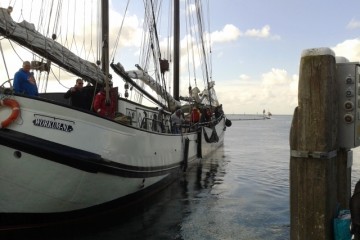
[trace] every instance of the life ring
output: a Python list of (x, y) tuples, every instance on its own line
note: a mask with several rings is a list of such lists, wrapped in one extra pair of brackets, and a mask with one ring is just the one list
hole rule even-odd
[(19, 115), (20, 111), (20, 107), (19, 103), (15, 100), (13, 99), (6, 98), (2, 100), (0, 100), (0, 106), (6, 106), (11, 108), (12, 110), (12, 112), (10, 116), (6, 119), (0, 123), (0, 128), (5, 128), (9, 126), (12, 122), (16, 120)]

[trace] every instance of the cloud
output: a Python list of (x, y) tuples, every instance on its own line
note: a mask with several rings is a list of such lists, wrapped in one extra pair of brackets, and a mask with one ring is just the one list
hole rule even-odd
[(239, 78), (241, 79), (239, 80), (249, 80), (250, 78), (251, 77), (245, 74), (241, 74)]
[(236, 40), (240, 37), (259, 38), (266, 39), (279, 40), (280, 36), (272, 34), (271, 29), (269, 25), (266, 25), (260, 29), (254, 29), (256, 28), (246, 30), (244, 33), (238, 28), (232, 24), (228, 24), (224, 26), (224, 28), (220, 31), (216, 31), (211, 34), (211, 38), (213, 43), (217, 43), (228, 42)]
[(218, 99), (222, 102), (226, 112), (229, 113), (243, 113), (254, 114), (262, 112), (263, 109), (270, 111), (274, 114), (292, 114), (294, 109), (298, 105), (297, 101), (298, 87), (298, 75), (289, 76), (286, 70), (273, 68), (268, 72), (261, 75), (259, 80), (243, 74), (236, 80), (225, 82), (221, 82), (221, 84), (217, 84), (217, 93)]
[(196, 12), (196, 5), (194, 4), (189, 4), (186, 10), (187, 14), (189, 15), (195, 12)]
[(338, 44), (334, 47), (332, 47), (332, 48), (336, 54), (336, 56), (343, 57), (347, 58), (349, 61), (359, 61), (360, 59), (360, 38), (355, 38), (357, 39), (352, 39), (343, 41), (343, 42)]
[(235, 26), (231, 24), (228, 24), (224, 26), (224, 28), (220, 31), (216, 31), (211, 34), (211, 38), (213, 43), (227, 42), (233, 41), (237, 39), (238, 39), (241, 34), (240, 30)]
[[(132, 16), (126, 16), (121, 31), (121, 36), (119, 40), (119, 47), (117, 48), (126, 47), (140, 47), (142, 38), (142, 23), (139, 18), (135, 15), (130, 15)], [(115, 37), (117, 37), (119, 30), (120, 32), (119, 24), (115, 22), (119, 20), (117, 19), (123, 19), (123, 16), (122, 16), (117, 13), (113, 11), (111, 11), (110, 16), (111, 21), (110, 26), (117, 26), (110, 29), (109, 30), (109, 31), (117, 34), (111, 34), (112, 39), (110, 40), (115, 40)]]
[(266, 38), (270, 36), (270, 26), (267, 25), (265, 26), (261, 29), (260, 30), (258, 29), (250, 29), (245, 32), (245, 36), (253, 37)]
[[(286, 70), (277, 68), (273, 68), (268, 72), (261, 74), (261, 77), (257, 78), (243, 74), (236, 80), (223, 83), (217, 85), (218, 90), (218, 97), (220, 101), (224, 103), (225, 110), (229, 113), (246, 113), (251, 114), (262, 113), (262, 110), (270, 111), (274, 114), (292, 114), (294, 109), (298, 104), (298, 86), (299, 76), (295, 74), (290, 76)], [(360, 38), (346, 40), (332, 47), (337, 56), (341, 56), (346, 58), (350, 61), (359, 61), (360, 57)], [(220, 86), (224, 84), (224, 87)]]
[[(273, 68), (268, 72), (264, 73), (258, 78), (244, 74), (241, 74), (238, 79), (226, 82), (221, 82), (221, 84), (217, 84), (217, 94), (220, 102), (224, 103), (224, 108), (227, 113), (234, 113), (261, 114), (263, 109), (270, 111), (274, 114), (292, 114), (295, 108), (298, 104), (298, 86), (299, 76), (296, 74), (290, 76), (285, 69)], [(332, 48), (336, 54), (336, 56), (342, 56), (346, 58), (350, 61), (359, 61), (360, 57), (360, 38), (356, 38), (343, 41)]]
[(269, 25), (266, 25), (260, 29), (250, 29), (245, 31), (244, 36), (248, 37), (263, 38), (270, 38), (276, 40), (280, 39), (280, 36), (276, 35), (272, 35), (270, 32), (271, 29)]
[(355, 29), (360, 28), (360, 21), (353, 19), (348, 23), (349, 24), (345, 27), (348, 29)]

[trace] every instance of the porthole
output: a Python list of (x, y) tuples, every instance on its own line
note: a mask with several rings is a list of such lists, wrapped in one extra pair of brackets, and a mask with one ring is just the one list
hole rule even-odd
[(21, 158), (22, 154), (20, 151), (15, 151), (14, 153), (14, 157), (18, 159)]

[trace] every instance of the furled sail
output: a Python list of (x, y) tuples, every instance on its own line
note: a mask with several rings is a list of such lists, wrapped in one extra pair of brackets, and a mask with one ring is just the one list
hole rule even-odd
[[(168, 92), (149, 75), (144, 71), (142, 70), (137, 70), (125, 71), (124, 67), (119, 63), (115, 64), (117, 65), (113, 64), (111, 65), (114, 71), (117, 73), (121, 74), (122, 76), (126, 76), (132, 79), (138, 79), (142, 81), (158, 94), (159, 96), (163, 96), (161, 97), (168, 102), (169, 108), (170, 111), (174, 111), (176, 108), (181, 106), (181, 103), (173, 98)], [(157, 102), (156, 99), (155, 102)]]
[(10, 39), (35, 52), (45, 58), (55, 63), (66, 70), (84, 79), (84, 80), (93, 84), (99, 84), (101, 85), (105, 83), (105, 76), (101, 69), (93, 63), (85, 60), (79, 57), (63, 46), (54, 40), (46, 37), (37, 31), (35, 29), (34, 25), (25, 21), (18, 23), (14, 22), (6, 8), (0, 8), (0, 35)]
[(168, 101), (170, 110), (174, 111), (176, 108), (181, 106), (180, 102), (174, 99), (168, 92), (163, 89), (161, 85), (156, 82), (153, 78), (144, 71), (140, 70), (130, 70), (132, 71), (127, 71), (128, 76), (134, 79), (138, 79), (142, 81), (147, 85), (154, 91)]
[(218, 102), (216, 93), (214, 88), (215, 84), (215, 82), (214, 81), (210, 81), (208, 84), (208, 89), (204, 89), (199, 95), (201, 96), (201, 101), (203, 104), (215, 106), (219, 106), (219, 102)]

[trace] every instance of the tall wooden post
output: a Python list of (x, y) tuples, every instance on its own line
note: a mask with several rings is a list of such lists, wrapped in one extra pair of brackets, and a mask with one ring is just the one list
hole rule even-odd
[(290, 146), (291, 150), (290, 167), (290, 195), (291, 227), (290, 234), (291, 240), (312, 240), (333, 239), (333, 232), (332, 221), (336, 214), (337, 196), (337, 130), (338, 110), (336, 80), (336, 68), (335, 55), (333, 51), (326, 48), (304, 50), (301, 57), (298, 96), (298, 106), (295, 110), (290, 133)]

